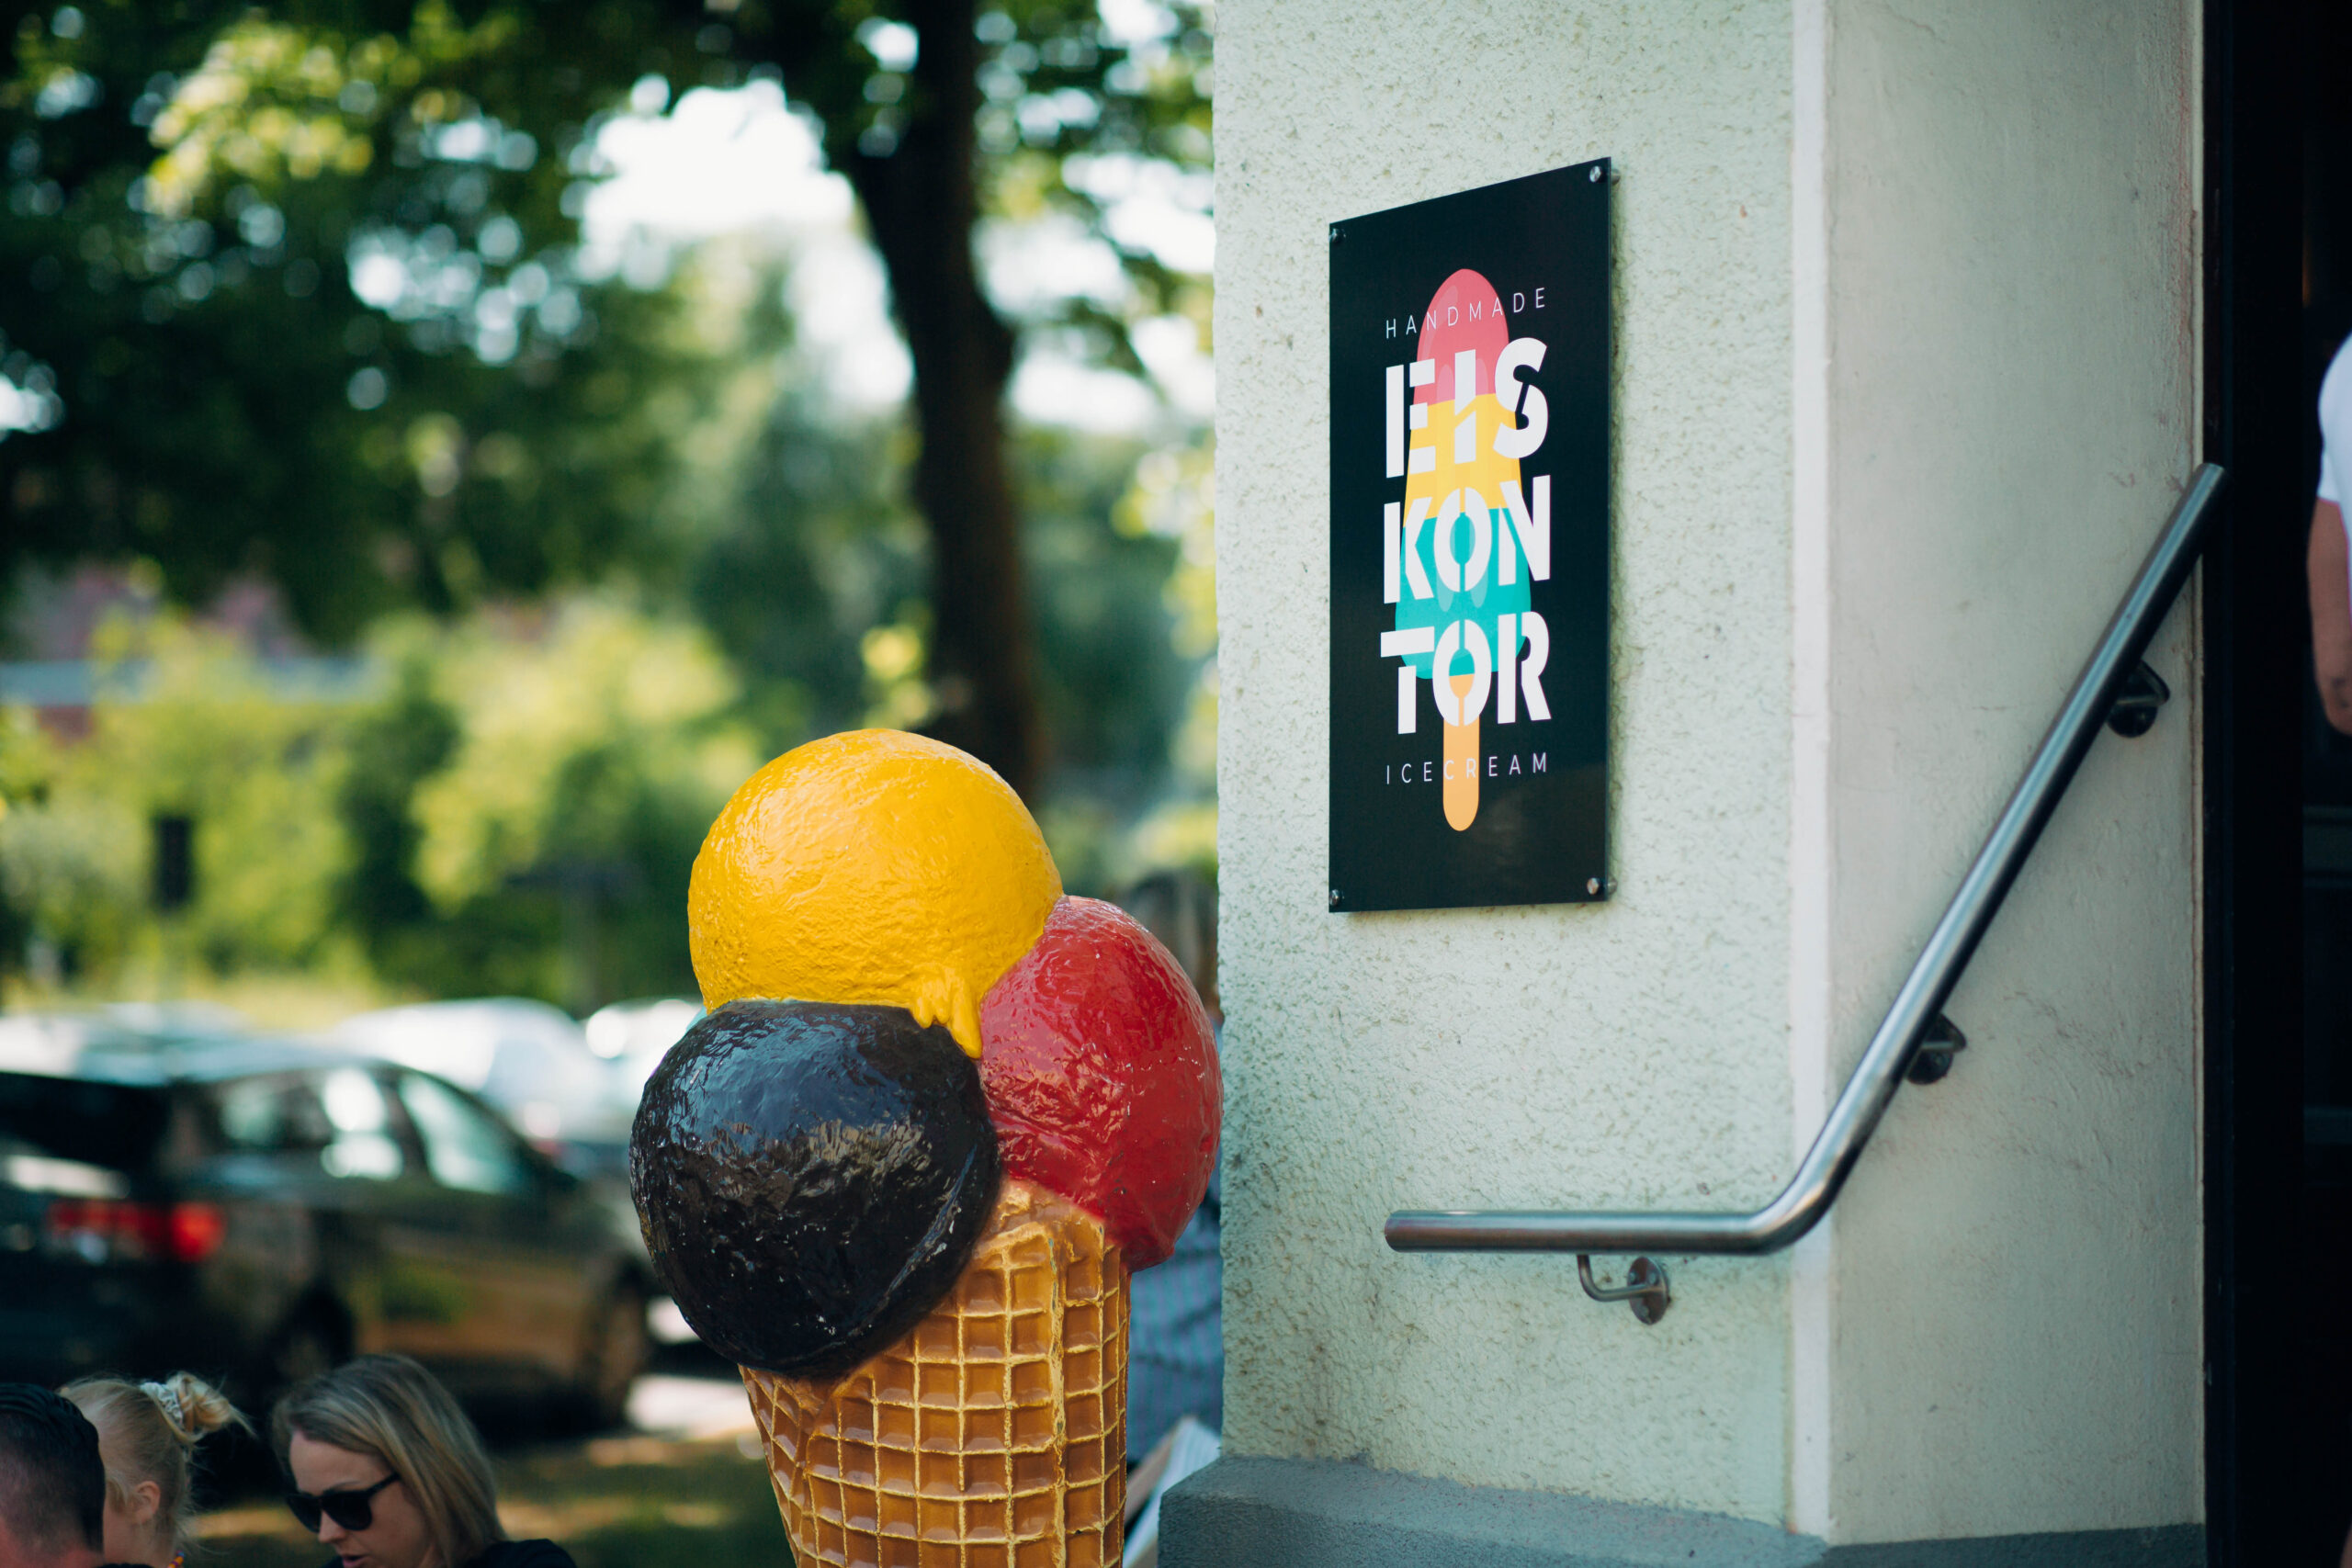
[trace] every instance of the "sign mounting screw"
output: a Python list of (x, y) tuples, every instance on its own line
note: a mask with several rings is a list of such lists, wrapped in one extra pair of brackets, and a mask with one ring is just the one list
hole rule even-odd
[(1597, 896), (1601, 892), (1602, 885), (1600, 879), (1597, 877), (1588, 878), (1587, 888), (1589, 894)]

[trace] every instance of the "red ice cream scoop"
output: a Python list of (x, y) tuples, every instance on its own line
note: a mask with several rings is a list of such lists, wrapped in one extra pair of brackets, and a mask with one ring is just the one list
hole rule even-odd
[(1214, 1036), (1200, 998), (1176, 961), (1139, 923), (1112, 904), (1065, 897), (1055, 907), (1037, 942), (988, 991), (981, 1009), (981, 1080), (1005, 1175), (1035, 1181), (1100, 1216), (1135, 1269), (1165, 1260), (1205, 1191), (1216, 1157), (1220, 1125), (1221, 1083)]

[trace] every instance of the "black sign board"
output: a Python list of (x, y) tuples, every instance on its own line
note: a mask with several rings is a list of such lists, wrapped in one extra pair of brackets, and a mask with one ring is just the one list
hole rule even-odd
[(1609, 632), (1610, 182), (1603, 160), (1334, 223), (1330, 235), (1331, 594), (1329, 908), (1348, 911), (1588, 901), (1606, 897), (1606, 767)]

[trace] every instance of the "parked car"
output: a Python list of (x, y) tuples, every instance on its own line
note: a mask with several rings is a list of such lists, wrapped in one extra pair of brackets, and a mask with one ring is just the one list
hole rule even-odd
[[(670, 997), (631, 999), (609, 1004), (585, 1019), (583, 1029), (591, 1051), (609, 1064), (612, 1100), (625, 1125), (632, 1122), (648, 1080), (673, 1045), (706, 1014), (699, 1000)], [(652, 1341), (664, 1348), (699, 1344), (699, 1338), (670, 1296), (656, 1296), (647, 1323)], [(595, 1168), (604, 1178), (624, 1185), (627, 1180), (627, 1146), (625, 1141), (607, 1149), (581, 1150), (576, 1168)]]
[(403, 1351), (427, 1363), (464, 1398), (526, 1396), (605, 1424), (618, 1419), (646, 1354), (650, 1283), (632, 1220), (535, 1150), (474, 1094), (415, 1067), (300, 1043), (107, 1039), (0, 1054), (0, 1377), (53, 1382), (101, 1368), (137, 1373), (184, 1366), (220, 1373), (257, 1407), (286, 1383), (359, 1351)]
[(411, 1004), (356, 1015), (334, 1028), (332, 1041), (353, 1051), (398, 1062), (441, 1077), (480, 1094), (523, 1131), (541, 1151), (577, 1175), (611, 1178), (622, 1166), (635, 1100), (623, 1108), (616, 1097), (611, 1066), (592, 1051), (583, 1027), (558, 1008), (526, 998), (492, 998)]
[(695, 999), (672, 997), (638, 999), (611, 1003), (587, 1018), (582, 1028), (590, 1049), (611, 1065), (616, 1102), (633, 1118), (645, 1084), (672, 1047), (704, 1016), (705, 1009)]
[(247, 1037), (253, 1032), (243, 1016), (224, 1007), (204, 1003), (114, 1003), (83, 1010), (0, 1014), (0, 1069), (71, 1071), (73, 1064), (85, 1055), (137, 1053), (178, 1045)]

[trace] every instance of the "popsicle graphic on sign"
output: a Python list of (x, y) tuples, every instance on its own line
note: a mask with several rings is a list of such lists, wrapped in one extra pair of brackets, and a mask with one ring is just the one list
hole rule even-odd
[(1455, 832), (1468, 829), (1478, 815), (1482, 725), (1547, 724), (1553, 716), (1543, 682), (1550, 652), (1549, 626), (1532, 604), (1530, 585), (1551, 576), (1551, 476), (1522, 474), (1521, 464), (1542, 447), (1549, 423), (1545, 398), (1524, 378), (1543, 366), (1546, 344), (1535, 336), (1511, 336), (1499, 292), (1478, 272), (1462, 268), (1440, 285), (1419, 323), (1418, 357), (1385, 367), (1385, 478), (1403, 492), (1383, 506), (1383, 593), (1393, 611), (1393, 627), (1380, 634), (1380, 654), (1396, 662), (1396, 733), (1411, 736), (1419, 727), (1419, 684), (1426, 680), (1443, 730), (1442, 814)]

